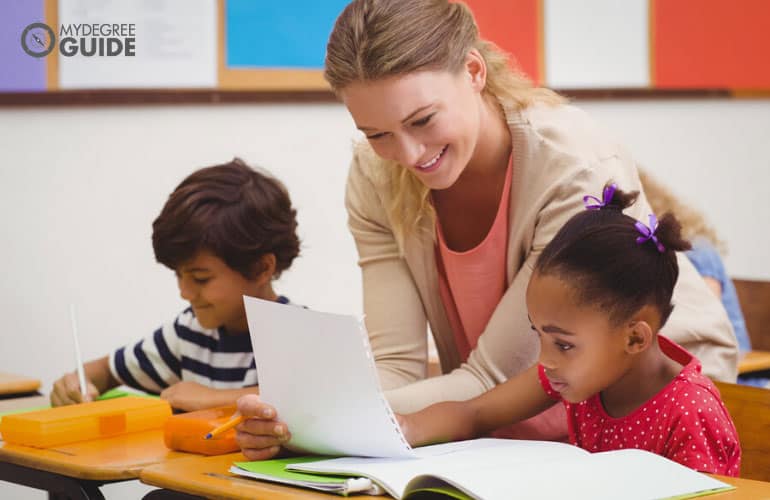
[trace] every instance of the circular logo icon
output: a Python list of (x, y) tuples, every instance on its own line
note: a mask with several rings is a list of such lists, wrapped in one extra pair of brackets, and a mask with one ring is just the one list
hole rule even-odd
[(23, 31), (21, 37), (21, 44), (24, 51), (31, 56), (38, 58), (46, 56), (54, 49), (55, 41), (55, 34), (51, 27), (43, 23), (38, 22), (28, 25)]

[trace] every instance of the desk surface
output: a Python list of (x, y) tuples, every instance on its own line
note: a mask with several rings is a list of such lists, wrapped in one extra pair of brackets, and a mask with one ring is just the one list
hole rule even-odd
[(742, 374), (755, 371), (767, 370), (770, 369), (770, 352), (766, 351), (748, 351), (738, 363), (738, 372)]
[(48, 396), (39, 395), (35, 396), (30, 396), (0, 400), (0, 413), (2, 413), (19, 410), (42, 408), (48, 406), (50, 403)]
[[(147, 484), (171, 490), (207, 497), (215, 497), (221, 499), (239, 499), (269, 498), (273, 500), (327, 500), (340, 497), (307, 489), (284, 486), (278, 484), (258, 481), (233, 475), (228, 471), (233, 462), (246, 460), (242, 454), (234, 453), (220, 456), (188, 458), (160, 464), (145, 468), (140, 475), (141, 481)], [(390, 497), (355, 495), (355, 500), (375, 499), (380, 500)]]
[(0, 395), (23, 393), (29, 393), (37, 391), (41, 384), (40, 380), (27, 377), (0, 372)]
[(163, 439), (163, 431), (159, 429), (122, 435), (117, 437), (80, 442), (43, 449), (29, 447), (0, 442), (0, 461), (7, 462), (31, 468), (60, 474), (79, 479), (110, 481), (137, 478), (144, 467), (174, 459), (194, 457), (198, 455), (172, 451), (166, 448)]
[[(142, 470), (140, 477), (141, 481), (153, 486), (200, 496), (234, 500), (242, 500), (258, 498), (269, 498), (277, 500), (328, 500), (335, 496), (306, 489), (291, 487), (239, 477), (227, 472), (233, 462), (246, 460), (240, 453), (209, 457), (198, 457), (172, 461), (148, 467)], [(737, 487), (737, 490), (705, 496), (709, 500), (755, 500), (761, 498), (770, 498), (770, 483), (745, 479), (715, 476), (718, 479)], [(364, 496), (355, 495), (356, 499), (380, 499), (384, 497)]]

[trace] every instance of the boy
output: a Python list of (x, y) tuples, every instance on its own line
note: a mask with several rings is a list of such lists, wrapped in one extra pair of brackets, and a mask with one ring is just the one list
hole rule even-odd
[[(156, 330), (152, 336), (85, 364), (89, 400), (114, 387), (123, 384), (151, 393), (158, 393), (176, 409), (187, 411), (232, 404), (243, 394), (258, 393), (256, 370), (242, 297), (246, 295), (288, 304), (288, 298), (275, 294), (271, 282), (288, 268), (299, 252), (299, 240), (296, 234), (296, 214), (286, 190), (279, 181), (252, 169), (238, 158), (228, 163), (201, 169), (188, 176), (172, 193), (154, 223), (152, 239), (156, 260), (175, 271), (181, 296), (190, 306), (169, 323)], [(83, 402), (77, 375), (70, 372), (54, 382), (50, 402), (55, 406)]]

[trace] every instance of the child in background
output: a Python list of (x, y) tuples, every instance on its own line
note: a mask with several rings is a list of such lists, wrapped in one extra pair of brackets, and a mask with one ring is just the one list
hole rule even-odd
[[(257, 375), (242, 296), (246, 295), (287, 304), (290, 300), (275, 293), (271, 282), (290, 266), (299, 252), (296, 215), (285, 187), (276, 179), (256, 171), (237, 158), (231, 162), (198, 170), (189, 176), (173, 191), (153, 225), (152, 241), (156, 259), (175, 272), (181, 296), (190, 306), (147, 338), (84, 364), (88, 387), (86, 400), (92, 400), (105, 391), (122, 384), (159, 395), (175, 408), (187, 411), (232, 404), (243, 394), (258, 393)], [(55, 381), (50, 402), (55, 406), (83, 402), (77, 375), (71, 372)]]
[[(655, 213), (672, 212), (681, 223), (683, 236), (692, 242), (692, 249), (686, 252), (687, 257), (722, 303), (733, 327), (741, 355), (753, 350), (735, 287), (725, 268), (721, 255), (727, 250), (715, 231), (706, 221), (703, 215), (691, 207), (679, 201), (669, 189), (643, 169), (639, 169), (639, 175), (646, 197)], [(746, 374), (738, 377), (738, 383), (766, 388), (770, 381), (764, 374)]]
[(735, 427), (713, 383), (701, 373), (700, 361), (659, 332), (673, 309), (671, 298), (678, 275), (677, 253), (690, 247), (680, 236), (680, 226), (673, 215), (667, 214), (658, 222), (651, 213), (649, 227), (621, 212), (634, 202), (638, 193), (622, 193), (614, 184), (605, 186), (602, 200), (586, 196), (588, 210), (571, 218), (540, 254), (525, 296), (533, 331), (540, 337), (541, 350), (538, 364), (471, 401), (438, 403), (416, 413), (398, 416), (409, 443), (419, 445), (448, 440), (461, 440), (481, 435), (506, 424), (528, 418), (561, 401), (567, 409), (570, 442), (592, 452), (629, 448), (647, 449), (698, 471), (737, 476), (740, 463), (740, 448)]

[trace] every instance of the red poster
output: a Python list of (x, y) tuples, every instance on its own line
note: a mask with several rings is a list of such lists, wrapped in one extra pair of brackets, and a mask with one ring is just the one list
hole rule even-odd
[(717, 88), (740, 89), (770, 89), (770, 0), (651, 0), (653, 27), (653, 84), (659, 88)]
[(539, 19), (541, 15), (540, 0), (466, 0), (465, 2), (472, 10), (479, 26), (481, 37), (493, 42), (512, 55), (518, 67), (537, 83), (541, 83), (542, 77), (540, 69), (541, 47), (541, 36), (540, 32), (542, 24)]

